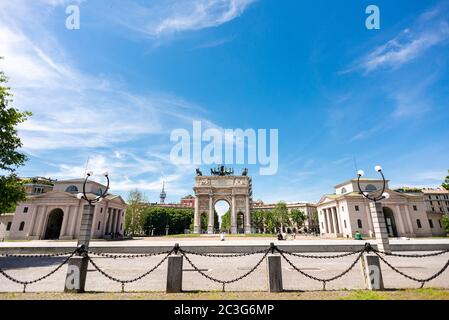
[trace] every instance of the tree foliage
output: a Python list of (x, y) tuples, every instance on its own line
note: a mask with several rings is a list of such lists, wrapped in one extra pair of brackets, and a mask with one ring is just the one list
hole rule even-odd
[(449, 216), (447, 215), (443, 215), (442, 219), (442, 223), (443, 227), (447, 234), (448, 232), (449, 234)]
[(442, 185), (442, 187), (446, 189), (447, 190), (449, 190), (449, 169), (448, 172), (448, 177), (447, 175)]
[(193, 224), (194, 210), (191, 208), (181, 208), (159, 207), (154, 207), (148, 206), (143, 209), (141, 221), (144, 234), (149, 235), (151, 234), (151, 229), (154, 228), (154, 235), (166, 235), (166, 226), (169, 226), (169, 234), (183, 234), (185, 229), (193, 229)]
[(128, 198), (128, 202), (127, 200), (128, 206), (127, 211), (125, 219), (125, 229), (127, 233), (132, 236), (136, 234), (143, 234), (143, 227), (142, 214), (144, 210), (145, 205), (144, 204), (144, 198), (143, 193), (136, 189), (129, 192)]
[(17, 126), (25, 121), (32, 113), (26, 112), (21, 112), (17, 109), (9, 105), (12, 103), (12, 94), (7, 84), (7, 79), (4, 73), (0, 71), (0, 172), (7, 173), (0, 175), (0, 214), (13, 211), (17, 202), (24, 200), (26, 195), (22, 184), (17, 177), (15, 173), (16, 169), (24, 164), (27, 158), (24, 154), (17, 150), (23, 146), (17, 131)]
[(300, 228), (303, 226), (306, 219), (306, 216), (303, 211), (296, 209), (292, 209), (290, 213), (290, 218), (293, 223), (296, 223), (298, 228)]

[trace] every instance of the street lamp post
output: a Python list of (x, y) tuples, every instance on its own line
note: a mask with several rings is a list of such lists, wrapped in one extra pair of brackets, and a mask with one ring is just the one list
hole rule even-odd
[(381, 203), (380, 202), (381, 200), (389, 198), (389, 194), (385, 192), (386, 186), (386, 181), (384, 175), (382, 171), (382, 167), (378, 165), (374, 169), (381, 175), (383, 182), (382, 192), (375, 191), (371, 192), (363, 191), (360, 185), (360, 178), (364, 176), (365, 174), (363, 170), (359, 170), (357, 174), (358, 174), (357, 184), (359, 191), (365, 198), (369, 200), (369, 206), (373, 224), (374, 232), (376, 237), (378, 250), (386, 252), (391, 252), (389, 241), (389, 237)]
[(84, 200), (88, 203), (83, 206), (83, 210), (78, 238), (78, 248), (84, 248), (78, 254), (69, 259), (64, 292), (73, 292), (80, 293), (84, 292), (88, 263), (88, 258), (85, 253), (88, 251), (91, 237), (95, 206), (94, 204), (102, 201), (107, 195), (109, 188), (109, 176), (107, 172), (103, 174), (107, 180), (107, 186), (103, 193), (96, 196), (86, 194), (86, 185), (88, 180), (93, 174), (92, 172), (88, 172), (83, 184), (83, 192), (78, 194), (77, 199)]

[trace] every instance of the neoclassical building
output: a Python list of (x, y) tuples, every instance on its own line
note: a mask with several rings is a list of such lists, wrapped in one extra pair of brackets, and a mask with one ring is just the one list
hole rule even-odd
[[(352, 238), (357, 230), (365, 237), (375, 237), (368, 201), (358, 192), (357, 179), (353, 179), (335, 186), (335, 194), (324, 195), (317, 204), (320, 230), (321, 235), (331, 237), (339, 237)], [(389, 189), (387, 180), (386, 191), (390, 197), (381, 201), (388, 232), (391, 237), (420, 237), (441, 236), (446, 235), (441, 222), (443, 212), (429, 211), (425, 199), (426, 195), (421, 192), (415, 192), (411, 193), (394, 191)], [(382, 189), (383, 180), (363, 178), (359, 180), (362, 190), (370, 192)]]
[[(77, 198), (77, 194), (82, 191), (83, 179), (72, 179), (74, 180), (52, 181), (53, 187), (36, 183), (31, 183), (24, 186), (27, 192), (27, 199), (17, 205), (14, 215), (5, 216), (5, 224), (4, 237), (8, 239), (24, 239), (28, 240), (39, 239), (77, 239), (80, 226), (83, 207), (86, 202)], [(92, 238), (102, 238), (124, 235), (124, 224), (127, 205), (120, 196), (109, 194), (103, 200), (95, 205)], [(86, 186), (86, 194), (100, 195), (107, 187), (94, 181), (89, 181)]]

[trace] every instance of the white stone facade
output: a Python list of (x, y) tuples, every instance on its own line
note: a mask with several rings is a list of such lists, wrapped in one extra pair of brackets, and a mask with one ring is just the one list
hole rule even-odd
[[(320, 230), (321, 236), (352, 238), (357, 230), (365, 237), (375, 237), (369, 206), (369, 201), (359, 194), (357, 187), (357, 178), (335, 186), (335, 194), (322, 196), (318, 204), (318, 213)], [(388, 189), (388, 180), (386, 190), (390, 197), (381, 201), (388, 232), (390, 237), (422, 237), (441, 236), (446, 235), (441, 223), (442, 213), (428, 212), (423, 193), (401, 193)], [(368, 179), (361, 179), (361, 188), (366, 191), (381, 190), (382, 186), (382, 180)]]
[[(26, 200), (18, 204), (12, 220), (11, 230), (7, 236), (8, 239), (21, 239), (25, 240), (42, 239), (76, 239), (78, 236), (83, 208), (86, 202), (77, 198), (78, 192), (82, 190), (83, 179), (72, 180), (56, 181), (52, 191), (36, 195), (29, 195)], [(92, 229), (92, 238), (102, 238), (108, 235), (123, 235), (125, 216), (127, 206), (123, 199), (119, 196), (108, 194), (105, 199), (95, 205), (94, 219)], [(100, 190), (105, 190), (105, 186), (96, 182), (91, 181), (86, 184), (86, 193), (100, 194)]]

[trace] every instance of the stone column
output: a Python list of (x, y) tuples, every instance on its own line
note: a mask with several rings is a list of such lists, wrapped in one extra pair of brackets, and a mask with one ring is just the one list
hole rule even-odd
[(410, 231), (410, 236), (415, 236), (412, 222), (408, 205), (407, 204), (403, 207), (405, 207), (406, 218)]
[(333, 215), (334, 221), (334, 225), (335, 233), (338, 235), (340, 232), (339, 228), (338, 217), (335, 207), (333, 207), (330, 209)]
[(232, 234), (236, 234), (237, 232), (237, 227), (236, 210), (236, 201), (234, 193), (232, 196), (231, 213), (230, 212), (231, 216), (231, 232)]
[[(101, 230), (102, 228), (101, 234), (103, 237), (106, 233), (108, 220), (108, 205), (109, 203), (107, 202), (103, 210), (103, 224)], [(105, 201), (104, 199), (103, 201)]]
[(37, 205), (35, 206), (34, 206), (31, 217), (30, 225), (28, 231), (27, 237), (33, 236), (33, 231), (36, 218), (39, 208), (39, 206)]
[(246, 199), (246, 206), (245, 223), (245, 234), (250, 234), (251, 232), (251, 218), (250, 211), (249, 196), (247, 196)]
[(79, 218), (83, 209), (83, 204), (80, 202), (78, 209), (75, 209), (75, 212), (72, 219), (72, 224), (71, 228), (70, 235), (72, 238), (76, 238), (77, 232), (76, 233), (76, 229), (78, 222), (78, 216)]
[(39, 224), (37, 232), (37, 235), (38, 239), (42, 239), (44, 237), (43, 232), (45, 231), (43, 231), (45, 223), (46, 215), (47, 217), (48, 208), (49, 207), (45, 206), (41, 216), (39, 220)]
[(370, 210), (369, 205), (365, 205), (366, 214), (369, 227), (369, 233), (370, 237), (374, 237), (375, 236), (373, 224), (372, 218)]
[(200, 221), (201, 221), (200, 217), (199, 206), (200, 197), (198, 196), (196, 196), (194, 206), (195, 204), (194, 219), (194, 233), (197, 234), (201, 233), (201, 225)]
[(118, 215), (116, 227), (116, 230), (119, 234), (121, 230), (120, 229), (120, 225), (122, 214), (122, 210), (118, 210), (117, 215)]
[(334, 223), (331, 210), (329, 207), (327, 210), (328, 218), (329, 216), (329, 221), (331, 232), (333, 235), (335, 232)]
[(379, 202), (371, 202), (369, 203), (371, 214), (373, 219), (373, 223), (374, 229), (376, 235), (377, 243), (378, 250), (387, 252), (391, 252), (389, 241), (388, 233), (384, 216), (382, 208), (382, 204)]
[[(397, 205), (396, 207), (398, 219), (398, 225), (399, 229), (398, 231), (402, 233), (402, 236), (405, 236), (408, 232), (407, 233), (407, 228), (405, 226), (401, 212), (400, 205)], [(399, 234), (398, 236), (400, 236)]]
[(330, 230), (329, 229), (328, 221), (326, 211), (326, 209), (323, 209), (322, 212), (325, 225), (325, 233), (328, 234)]
[(209, 211), (208, 228), (208, 234), (213, 234), (214, 232), (214, 212), (213, 201), (213, 197), (210, 193), (209, 198)]
[(65, 211), (64, 209), (63, 219), (60, 236), (60, 238), (65, 236), (66, 234), (66, 233), (68, 222), (70, 218), (70, 206), (66, 206)]

